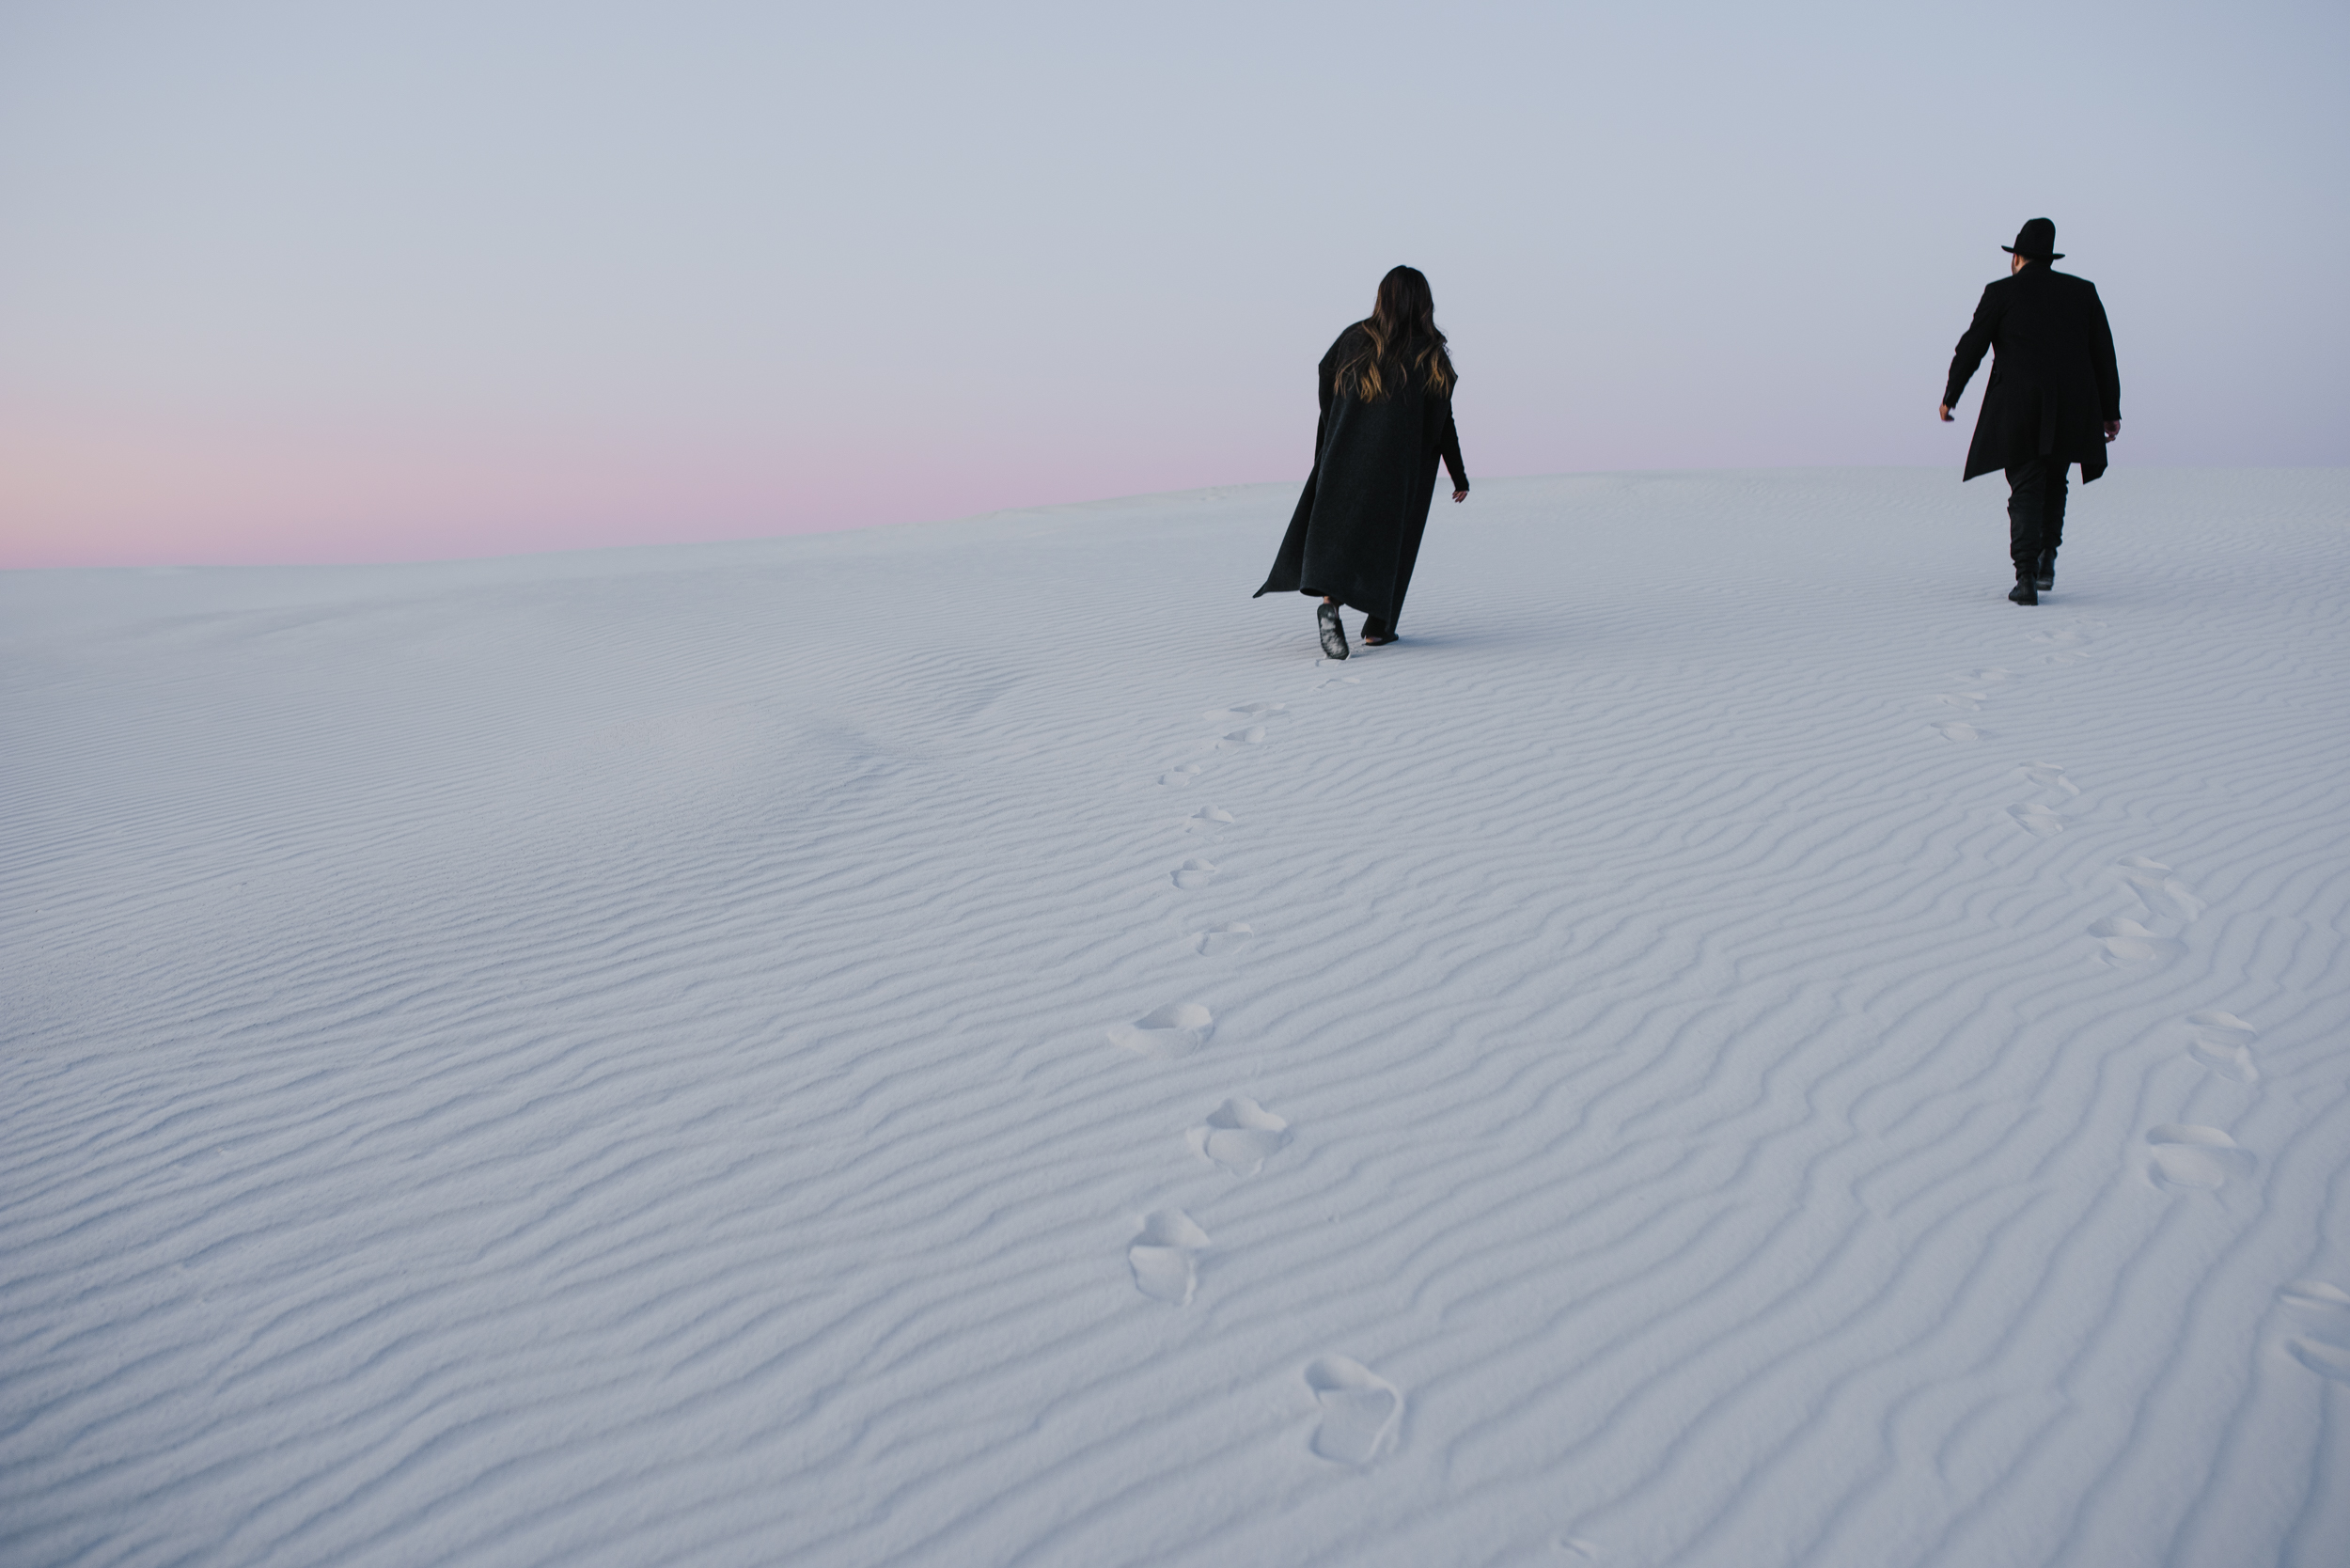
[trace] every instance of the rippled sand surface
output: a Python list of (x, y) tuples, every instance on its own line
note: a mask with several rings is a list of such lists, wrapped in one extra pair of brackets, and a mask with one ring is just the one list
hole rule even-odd
[(1435, 516), (1399, 644), (1322, 663), (1305, 600), (1250, 601), (1293, 496), (1289, 485), (1157, 497), (821, 539), (419, 567), (12, 573), (0, 584), (0, 1560), (14, 1564), (1628, 1564), (2342, 1563), (2350, 1535), (2350, 474), (2117, 471), (2076, 495), (2055, 591), (2031, 610), (2005, 603), (2003, 496), (1939, 471), (1711, 473), (1492, 481)]

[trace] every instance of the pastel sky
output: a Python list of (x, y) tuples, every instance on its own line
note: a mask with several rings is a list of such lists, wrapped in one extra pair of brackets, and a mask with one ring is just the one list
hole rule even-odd
[(2350, 6), (2320, 4), (1513, 4), (858, 5), (5, 0), (0, 19), (0, 565), (413, 559), (799, 532), (1225, 483), (1301, 480), (1311, 461), (1314, 361), (1397, 261), (1427, 271), (1463, 373), (1458, 413), (1471, 476), (1656, 467), (1947, 463), (1955, 482), (1967, 428), (1933, 419), (1951, 346), (2024, 218), (2052, 216), (2070, 270), (2098, 282), (2121, 345), (2126, 463), (2350, 463), (2336, 372), (2350, 355)]

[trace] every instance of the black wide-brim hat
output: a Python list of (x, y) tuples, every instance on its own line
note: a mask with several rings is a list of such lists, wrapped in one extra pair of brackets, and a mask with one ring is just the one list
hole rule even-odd
[(2023, 225), (2013, 245), (2001, 247), (2003, 251), (2022, 257), (2029, 260), (2052, 260), (2061, 259), (2063, 254), (2054, 251), (2055, 227), (2051, 219), (2034, 218)]

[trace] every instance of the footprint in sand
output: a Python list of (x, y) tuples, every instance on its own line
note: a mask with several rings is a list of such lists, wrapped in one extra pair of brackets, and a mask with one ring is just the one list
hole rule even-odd
[(1312, 1452), (1324, 1459), (1355, 1467), (1368, 1466), (1394, 1445), (1400, 1429), (1404, 1399), (1396, 1388), (1357, 1362), (1341, 1356), (1326, 1356), (1307, 1366), (1302, 1375), (1321, 1408), (1321, 1419), (1311, 1443)]
[(2296, 1338), (2288, 1342), (2289, 1353), (2306, 1368), (2336, 1381), (2350, 1384), (2350, 1348), (2326, 1341)]
[(1116, 1026), (1107, 1031), (1107, 1038), (1120, 1048), (1151, 1059), (1170, 1060), (1187, 1057), (1199, 1049), (1213, 1032), (1214, 1023), (1210, 1010), (1198, 1003), (1174, 1003), (1155, 1010), (1132, 1023)]
[(1186, 1136), (1188, 1145), (1196, 1156), (1244, 1178), (1258, 1173), (1266, 1160), (1289, 1142), (1288, 1122), (1247, 1097), (1233, 1097), (1208, 1117), (1206, 1125), (1191, 1129)]
[(1966, 671), (1956, 679), (1974, 683), (1992, 683), (2005, 681), (2011, 678), (2012, 672), (2004, 667), (1994, 666)]
[(2305, 1279), (2291, 1283), (2279, 1292), (2279, 1300), (2292, 1317), (2307, 1328), (2309, 1337), (2296, 1337), (2287, 1341), (2287, 1350), (2302, 1366), (2338, 1382), (2350, 1383), (2350, 1293), (2326, 1281)]
[(2279, 1300), (2298, 1317), (2314, 1325), (2314, 1330), (2328, 1338), (2350, 1342), (2350, 1293), (2328, 1282), (2306, 1279), (2293, 1282), (2280, 1290)]
[(1940, 703), (1970, 712), (1978, 711), (1989, 694), (1982, 692), (1953, 692), (1939, 694), (1935, 700)]
[(2183, 943), (2160, 936), (2137, 921), (2122, 917), (2112, 917), (2097, 921), (2089, 928), (2089, 934), (2097, 940), (2104, 950), (2102, 961), (2113, 967), (2129, 967), (2164, 963), (2176, 958), (2186, 950)]
[(2027, 639), (2042, 645), (2059, 648), (2073, 648), (2090, 640), (2106, 629), (2105, 622), (2083, 619), (2074, 621), (2059, 627), (2028, 633)]
[(2063, 819), (2049, 807), (2035, 804), (2007, 808), (2008, 814), (2026, 829), (2039, 837), (2052, 837), (2063, 830)]
[(1151, 1214), (1129, 1247), (1127, 1256), (1136, 1289), (1149, 1297), (1181, 1307), (1189, 1305), (1197, 1287), (1196, 1255), (1210, 1245), (1209, 1235), (1181, 1209), (1170, 1209)]
[(2153, 1150), (2146, 1172), (2157, 1186), (2215, 1191), (2222, 1188), (2231, 1178), (2249, 1174), (2255, 1163), (2250, 1153), (2237, 1146), (2229, 1135), (2216, 1127), (2189, 1124), (2167, 1124), (2154, 1128), (2145, 1136)]
[(1206, 806), (1181, 821), (1184, 832), (1210, 832), (1237, 821), (1230, 811), (1214, 806)]
[(2042, 658), (2044, 664), (2061, 666), (2088, 660), (2094, 656), (2083, 645), (2095, 632), (2103, 630), (2102, 623), (2077, 623), (2072, 626), (2028, 634), (2029, 639), (2051, 650)]
[(2207, 1070), (2220, 1076), (2248, 1086), (2258, 1081), (2260, 1075), (2249, 1048), (2258, 1032), (2247, 1023), (2233, 1014), (2215, 1010), (2204, 1010), (2189, 1014), (2186, 1021), (2193, 1029), (2187, 1053)]
[(1235, 950), (1251, 941), (1255, 933), (1250, 924), (1234, 922), (1214, 926), (1202, 931), (1190, 933), (1187, 939), (1197, 952), (1203, 956), (1212, 956)]
[(1203, 769), (1202, 764), (1194, 762), (1176, 765), (1159, 777), (1159, 783), (1164, 786), (1182, 786), (1195, 782)]
[(1972, 725), (1959, 721), (1946, 721), (1931, 725), (1931, 729), (1945, 739), (1956, 742), (1971, 742), (1982, 739), (1986, 732)]
[(2067, 776), (2063, 766), (2038, 761), (2019, 765), (2018, 771), (2032, 783), (2044, 789), (2060, 790), (2069, 796), (2077, 797), (2082, 792)]
[(2170, 916), (2190, 921), (2199, 916), (2204, 907), (2201, 901), (2193, 897), (2167, 865), (2140, 855), (2131, 855), (2119, 863), (2124, 878), (2149, 913), (2157, 917)]
[(1241, 724), (1285, 713), (1288, 709), (1286, 703), (1259, 701), (1234, 705), (1230, 707), (1208, 710), (1202, 716), (1206, 721), (1213, 724)]
[(1267, 729), (1262, 725), (1254, 725), (1224, 734), (1212, 743), (1215, 749), (1229, 749), (1262, 744), (1267, 738)]
[(1185, 859), (1172, 874), (1171, 880), (1176, 887), (1186, 889), (1201, 886), (1212, 881), (1218, 872), (1218, 867), (1202, 858), (1194, 857)]

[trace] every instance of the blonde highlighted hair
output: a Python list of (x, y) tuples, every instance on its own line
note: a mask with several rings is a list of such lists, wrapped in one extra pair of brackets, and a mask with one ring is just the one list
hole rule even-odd
[(1372, 316), (1357, 324), (1363, 336), (1349, 357), (1338, 367), (1335, 379), (1339, 391), (1367, 402), (1375, 402), (1395, 392), (1419, 384), (1432, 394), (1449, 395), (1455, 378), (1444, 334), (1434, 325), (1433, 293), (1423, 274), (1412, 267), (1396, 266), (1381, 280)]

